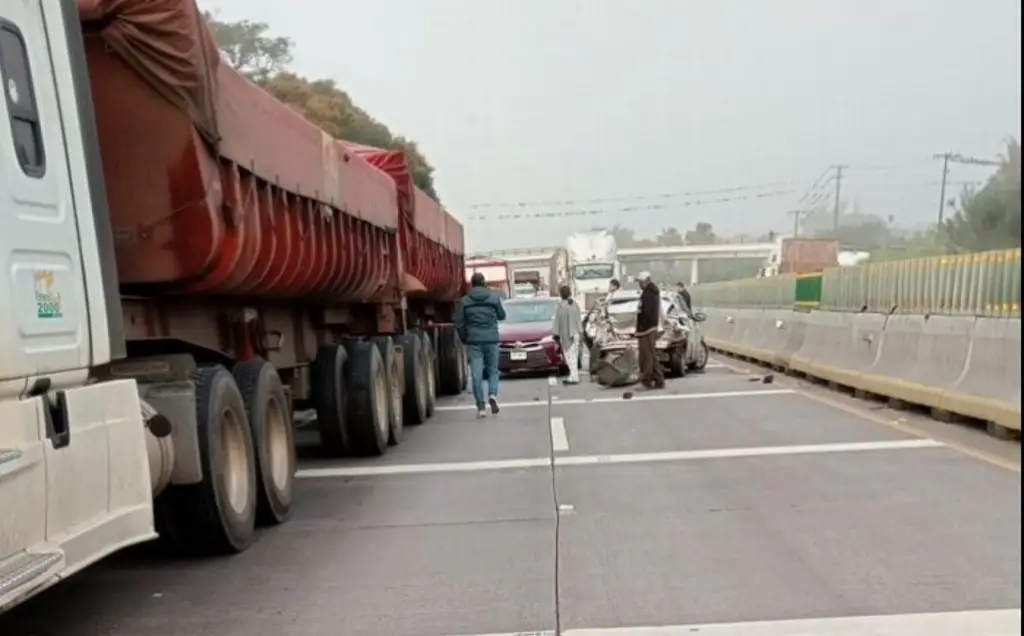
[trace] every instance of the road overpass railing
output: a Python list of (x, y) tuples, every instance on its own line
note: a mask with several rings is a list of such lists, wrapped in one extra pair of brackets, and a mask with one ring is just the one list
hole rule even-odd
[(784, 371), (815, 378), (857, 391), (861, 396), (883, 398), (898, 407), (921, 406), (944, 418), (982, 421), (996, 436), (1019, 438), (1021, 426), (1021, 378), (1020, 249), (829, 269), (819, 275), (785, 276), (696, 286), (691, 290), (695, 307), (709, 315), (703, 329), (710, 348), (749, 359)]

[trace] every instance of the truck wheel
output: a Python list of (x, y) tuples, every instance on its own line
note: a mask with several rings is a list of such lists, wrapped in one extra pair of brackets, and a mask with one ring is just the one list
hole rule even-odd
[(426, 403), (426, 417), (429, 418), (433, 415), (436, 402), (437, 390), (437, 365), (438, 365), (436, 353), (432, 338), (429, 333), (423, 333), (423, 345), (427, 361), (426, 368), (427, 380)]
[(242, 395), (231, 373), (221, 365), (197, 369), (189, 375), (196, 388), (196, 419), (203, 480), (199, 484), (171, 487), (165, 492), (176, 542), (190, 552), (204, 554), (228, 554), (242, 552), (252, 543), (254, 536), (257, 504), (256, 469), (251, 431)]
[(404, 423), (408, 425), (419, 425), (427, 420), (428, 369), (430, 362), (425, 353), (422, 339), (418, 333), (410, 332), (400, 337), (404, 359), (404, 388), (403, 403)]
[(709, 360), (709, 350), (706, 342), (702, 341), (698, 348), (697, 357), (695, 361), (689, 365), (690, 369), (696, 372), (702, 372), (704, 371)]
[(443, 325), (438, 328), (438, 346), (437, 350), (438, 366), (438, 394), (443, 395), (457, 395), (462, 392), (462, 388), (464, 384), (465, 372), (463, 361), (462, 345), (458, 337), (454, 325)]
[(252, 433), (256, 459), (257, 497), (257, 522), (265, 525), (280, 524), (290, 516), (293, 499), (296, 463), (293, 421), (289, 402), (280, 378), (274, 366), (261, 358), (240, 363), (234, 369), (233, 374), (243, 397)]
[(353, 341), (348, 345), (347, 385), (349, 391), (347, 421), (349, 438), (352, 450), (361, 456), (379, 456), (385, 454), (390, 436), (390, 428), (388, 411), (389, 403), (388, 375), (378, 346), (368, 341)]
[(398, 357), (395, 353), (392, 339), (388, 336), (378, 336), (373, 339), (381, 354), (388, 382), (388, 417), (390, 433), (389, 438), (390, 444), (396, 445), (400, 444), (404, 436), (402, 393), (404, 382)]
[(321, 439), (321, 448), (326, 455), (332, 457), (343, 457), (349, 453), (350, 447), (348, 432), (346, 426), (346, 393), (345, 370), (347, 362), (347, 353), (343, 347), (336, 345), (319, 346), (311, 371), (313, 405), (317, 415), (317, 425)]
[(676, 378), (685, 376), (686, 370), (686, 366), (684, 353), (685, 349), (685, 343), (672, 349), (669, 355), (669, 376)]

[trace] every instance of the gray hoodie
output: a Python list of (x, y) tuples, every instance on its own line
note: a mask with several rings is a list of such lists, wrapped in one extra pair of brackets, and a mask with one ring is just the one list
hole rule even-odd
[(582, 332), (582, 318), (579, 306), (574, 300), (568, 299), (560, 302), (554, 316), (552, 325), (553, 335), (559, 338), (562, 343), (569, 343), (575, 337), (579, 337)]

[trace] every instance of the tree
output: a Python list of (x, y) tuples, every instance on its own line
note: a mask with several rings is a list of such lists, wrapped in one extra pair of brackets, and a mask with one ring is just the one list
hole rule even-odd
[(1010, 139), (1007, 143), (1007, 151), (1001, 166), (979, 191), (966, 185), (960, 197), (960, 206), (953, 216), (945, 222), (944, 228), (951, 251), (964, 252), (1021, 247), (1021, 146), (1016, 140)]
[(273, 76), (282, 71), (292, 62), (293, 41), (286, 37), (273, 37), (268, 35), (269, 25), (265, 23), (246, 20), (235, 22), (223, 22), (216, 20), (211, 12), (204, 13), (220, 49), (231, 66), (257, 84), (263, 84)]
[(404, 151), (414, 183), (434, 199), (439, 200), (433, 182), (433, 168), (414, 141), (394, 134), (383, 124), (353, 102), (349, 95), (329, 79), (311, 80), (288, 70), (292, 57), (293, 42), (290, 38), (270, 36), (268, 24), (245, 20), (234, 22), (221, 22), (207, 11), (206, 17), (227, 63), (281, 101), (287, 104), (335, 138), (369, 146)]
[(685, 243), (695, 245), (713, 244), (716, 240), (712, 224), (705, 222), (698, 222), (693, 230), (686, 232)]

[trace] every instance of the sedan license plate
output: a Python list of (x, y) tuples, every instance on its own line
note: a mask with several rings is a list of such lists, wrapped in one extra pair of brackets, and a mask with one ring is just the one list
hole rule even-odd
[(510, 359), (514, 361), (525, 361), (527, 358), (527, 352), (523, 351), (511, 351), (510, 354)]

